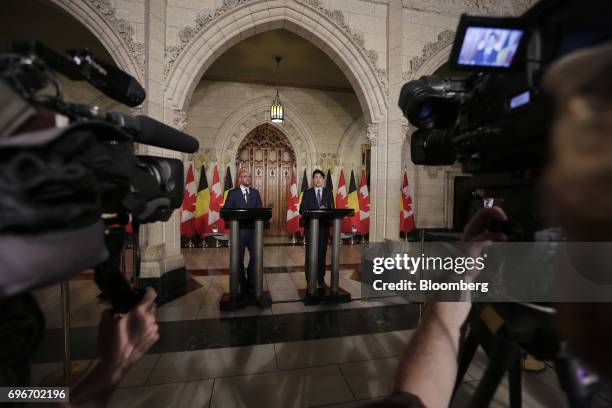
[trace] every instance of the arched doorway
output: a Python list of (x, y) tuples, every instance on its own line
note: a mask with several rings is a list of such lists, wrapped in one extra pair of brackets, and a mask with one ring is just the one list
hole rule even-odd
[(248, 168), (252, 175), (252, 185), (260, 192), (264, 207), (272, 207), (272, 218), (270, 222), (270, 228), (265, 230), (266, 235), (280, 236), (286, 234), (286, 221), (288, 192), (290, 187), (291, 172), (296, 163), (296, 157), (295, 152), (289, 141), (281, 130), (269, 123), (265, 123), (252, 130), (243, 140), (238, 149), (236, 156), (236, 169)]

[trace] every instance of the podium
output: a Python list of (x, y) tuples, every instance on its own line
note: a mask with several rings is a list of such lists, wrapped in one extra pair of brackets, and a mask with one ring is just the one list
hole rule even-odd
[[(308, 305), (315, 304), (322, 300), (338, 302), (350, 302), (350, 294), (339, 287), (339, 275), (341, 220), (346, 217), (354, 214), (354, 209), (320, 209), (305, 211), (301, 218), (309, 225), (310, 233), (308, 245), (309, 257), (309, 264), (306, 265), (308, 273), (307, 280), (307, 289), (303, 295), (304, 304)], [(330, 283), (331, 283), (331, 294), (319, 293), (317, 286), (318, 240), (320, 225), (321, 221), (332, 222), (333, 229), (332, 242), (332, 263)]]
[[(272, 216), (272, 208), (244, 209), (228, 209), (222, 208), (220, 212), (221, 218), (230, 223), (230, 264), (229, 293), (224, 293), (219, 305), (221, 311), (226, 311), (233, 310), (244, 307), (250, 304), (263, 308), (271, 307), (271, 299), (269, 293), (263, 291), (263, 231), (265, 222), (269, 220)], [(240, 278), (244, 274), (244, 270), (240, 270), (241, 261), (239, 257), (239, 231), (241, 223), (248, 223), (254, 225), (254, 249), (257, 255), (256, 261), (254, 267), (255, 281), (254, 294), (251, 298), (242, 295), (239, 290)]]

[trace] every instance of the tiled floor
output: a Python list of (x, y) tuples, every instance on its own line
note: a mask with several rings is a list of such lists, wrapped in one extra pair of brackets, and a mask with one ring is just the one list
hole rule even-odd
[[(151, 408), (162, 407), (267, 408), (314, 407), (357, 408), (385, 396), (391, 391), (396, 368), (414, 330), (385, 331), (378, 326), (378, 330), (356, 335), (281, 342), (234, 347), (209, 348), (147, 355), (127, 375), (112, 399), (110, 407)], [(305, 306), (298, 299), (298, 290), (306, 287), (303, 269), (304, 247), (265, 246), (264, 265), (271, 268), (287, 267), (288, 272), (265, 273), (264, 288), (270, 292), (274, 302), (271, 308), (263, 310), (253, 307), (231, 312), (219, 312), (218, 302), (223, 292), (228, 290), (228, 276), (216, 272), (228, 269), (228, 248), (189, 249), (184, 251), (188, 270), (200, 271), (192, 276), (196, 289), (158, 308), (158, 321), (163, 322), (188, 322), (196, 324), (203, 319), (215, 325), (219, 318), (238, 322), (244, 316), (265, 316), (254, 318), (259, 322), (271, 316), (280, 319), (297, 314), (315, 312), (338, 314), (376, 311), (372, 307), (388, 310), (406, 303), (402, 298), (394, 297), (373, 300), (361, 299), (361, 284), (353, 279), (354, 265), (360, 262), (360, 246), (342, 246), (340, 286), (351, 293), (353, 300), (349, 303)], [(523, 373), (523, 407), (568, 407), (553, 370), (549, 368), (541, 373)], [(70, 283), (72, 327), (93, 327), (98, 324), (99, 314), (107, 306), (97, 303), (98, 290), (92, 280), (75, 280)], [(487, 363), (484, 353), (478, 353), (452, 405), (456, 407), (466, 407)], [(49, 329), (61, 327), (59, 286), (36, 291), (35, 295), (46, 315)], [(60, 362), (33, 364), (32, 378), (35, 385), (46, 382), (51, 374), (58, 374), (63, 366)], [(508, 383), (505, 379), (495, 394), (492, 407), (508, 407)], [(597, 398), (593, 407), (612, 407), (612, 399)], [(201, 273), (207, 270), (216, 270), (215, 274)], [(166, 323), (174, 327), (180, 323)]]
[[(112, 399), (110, 407), (211, 407), (215, 408), (248, 407), (284, 408), (289, 407), (356, 407), (386, 395), (391, 391), (396, 368), (406, 345), (414, 331), (399, 331), (357, 336), (242, 347), (203, 350), (147, 356), (133, 368)], [(551, 368), (541, 373), (523, 373), (523, 407), (564, 407), (568, 406)], [(463, 407), (467, 405), (486, 364), (486, 357), (479, 352), (452, 406)], [(33, 365), (35, 382), (61, 369), (61, 363)], [(509, 406), (507, 380), (503, 381), (495, 395), (492, 407), (505, 407)], [(593, 407), (610, 407), (612, 403), (599, 397)]]
[[(264, 273), (264, 290), (269, 291), (274, 304), (272, 308), (263, 310), (253, 307), (231, 312), (220, 312), (218, 306), (220, 298), (229, 288), (229, 275), (202, 276), (195, 273), (191, 278), (201, 287), (181, 297), (163, 305), (158, 310), (158, 321), (167, 321), (222, 318), (278, 313), (300, 313), (338, 307), (368, 307), (380, 305), (380, 302), (404, 302), (400, 298), (370, 302), (361, 301), (361, 283), (350, 278), (354, 273), (354, 267), (340, 270), (340, 287), (348, 291), (357, 302), (341, 305), (304, 306), (299, 300), (298, 289), (306, 289), (306, 279), (303, 270), (283, 273)], [(100, 314), (107, 306), (98, 302), (97, 295), (100, 293), (93, 280), (78, 279), (70, 281), (71, 327), (97, 326)], [(183, 249), (187, 269), (195, 271), (218, 270), (228, 270), (229, 248)], [(264, 253), (264, 266), (272, 268), (285, 267), (303, 269), (304, 263), (304, 248), (300, 246), (266, 246)], [(34, 294), (47, 318), (47, 328), (60, 328), (62, 324), (59, 285), (34, 291)], [(341, 249), (341, 265), (354, 265), (360, 262), (362, 245), (343, 245)], [(328, 284), (330, 273), (328, 269), (326, 276)], [(265, 238), (275, 242), (276, 237)], [(330, 255), (328, 250), (328, 264)]]

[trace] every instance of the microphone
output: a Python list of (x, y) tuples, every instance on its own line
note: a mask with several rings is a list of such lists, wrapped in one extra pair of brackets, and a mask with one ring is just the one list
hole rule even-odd
[[(44, 46), (40, 41), (16, 41), (8, 44), (5, 51), (31, 57), (36, 57), (55, 70), (73, 80), (85, 80), (109, 97), (131, 107), (135, 107), (142, 104), (146, 96), (145, 91), (135, 78), (114, 65), (95, 58), (89, 51), (82, 49), (68, 50), (66, 56)], [(34, 84), (36, 89), (46, 86), (46, 81)]]
[(76, 67), (81, 76), (106, 95), (130, 107), (135, 107), (143, 103), (146, 96), (146, 92), (135, 78), (118, 68), (101, 60), (96, 59), (89, 51), (81, 49), (77, 49), (68, 51), (71, 61)]
[(106, 117), (108, 121), (120, 127), (132, 136), (136, 142), (186, 153), (194, 153), (198, 151), (199, 147), (199, 143), (197, 139), (173, 128), (163, 123), (144, 115), (133, 116), (118, 112), (109, 112)]

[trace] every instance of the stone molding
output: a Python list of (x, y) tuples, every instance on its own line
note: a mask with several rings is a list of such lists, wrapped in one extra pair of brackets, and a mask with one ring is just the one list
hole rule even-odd
[[(262, 1), (263, 0), (224, 0), (222, 6), (212, 10), (206, 9), (200, 11), (194, 25), (190, 25), (185, 27), (179, 31), (179, 36), (180, 44), (170, 46), (166, 46), (165, 53), (166, 61), (164, 71), (164, 78), (167, 78), (180, 55), (193, 38), (200, 32), (206, 29), (216, 19), (241, 6)], [(378, 68), (378, 53), (374, 50), (366, 48), (364, 34), (355, 30), (351, 30), (347, 23), (343, 12), (337, 9), (331, 10), (325, 8), (319, 0), (288, 0), (309, 6), (324, 15), (341, 29), (351, 40), (354, 44), (358, 46), (367, 57), (372, 68), (376, 74), (381, 86), (386, 94), (388, 94), (387, 77), (387, 70)]]
[(339, 159), (337, 153), (321, 153), (317, 161), (318, 166), (324, 171), (331, 170), (333, 171), (335, 167), (339, 165)]
[(186, 111), (182, 110), (173, 110), (173, 114), (172, 125), (177, 129), (181, 131), (185, 131), (187, 127), (188, 123), (188, 114)]
[(408, 80), (413, 79), (421, 67), (431, 58), (440, 51), (448, 47), (454, 42), (455, 32), (450, 30), (446, 30), (439, 33), (437, 37), (437, 41), (425, 44), (423, 47), (422, 55), (413, 57), (410, 60), (408, 64), (408, 71), (402, 73), (403, 80)]
[[(109, 0), (86, 0), (94, 9), (99, 14), (108, 21), (124, 42), (130, 52), (138, 59), (145, 54), (145, 44), (143, 43), (134, 41), (134, 33), (135, 31), (132, 25), (127, 21), (116, 16), (116, 9), (111, 5)], [(140, 66), (144, 64), (144, 61), (139, 61)]]
[(187, 110), (191, 96), (206, 70), (220, 54), (238, 42), (256, 33), (274, 29), (283, 28), (307, 39), (325, 52), (340, 68), (352, 84), (367, 122), (378, 123), (384, 120), (388, 106), (388, 100), (381, 81), (385, 76), (385, 72), (380, 72), (372, 67), (371, 61), (359, 46), (333, 21), (312, 7), (294, 0), (234, 0), (240, 3), (226, 3), (226, 7), (234, 6), (231, 12), (227, 11), (207, 23), (206, 29), (201, 29), (183, 47), (182, 52), (177, 53), (173, 68), (167, 74), (165, 92), (165, 106), (170, 109)]
[[(49, 0), (53, 3), (77, 19), (99, 39), (113, 58), (115, 63), (142, 82), (145, 76), (145, 63), (146, 49), (144, 43), (135, 41), (134, 36), (135, 30), (131, 23), (121, 18), (117, 17), (115, 8), (109, 0)], [(124, 47), (118, 47), (120, 42)]]
[(377, 145), (378, 141), (379, 125), (377, 124), (372, 124), (372, 123), (367, 125), (366, 132), (366, 137), (369, 143), (373, 146)]
[(279, 124), (270, 122), (270, 107), (271, 97), (266, 96), (247, 101), (228, 116), (223, 125), (218, 131), (215, 138), (215, 151), (219, 162), (225, 164), (233, 164), (241, 142), (251, 131), (261, 124), (268, 123), (278, 128), (288, 139), (296, 156), (296, 165), (300, 168), (305, 167), (312, 168), (316, 162), (317, 155), (314, 135), (306, 123), (301, 119), (297, 110), (289, 103), (284, 100), (285, 119), (283, 123)]
[(449, 15), (459, 15), (465, 12), (481, 14), (498, 15), (519, 15), (523, 13), (537, 2), (537, 0), (437, 0), (402, 0), (402, 4), (403, 8)]

